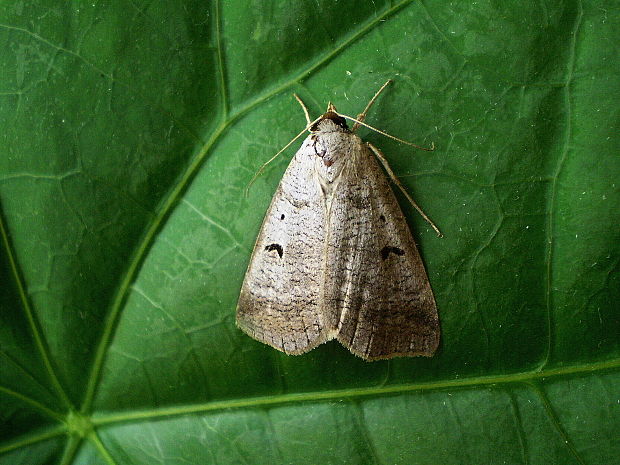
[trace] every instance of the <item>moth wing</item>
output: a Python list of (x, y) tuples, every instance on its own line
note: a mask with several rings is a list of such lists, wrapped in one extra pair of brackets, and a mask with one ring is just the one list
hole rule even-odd
[(329, 308), (338, 310), (338, 340), (353, 353), (367, 360), (383, 359), (401, 356), (433, 355), (439, 343), (439, 324), (435, 301), (425, 269), (403, 214), (389, 185), (387, 178), (365, 144), (343, 173), (340, 187), (336, 192), (329, 223), (327, 270), (326, 299)]
[[(314, 174), (315, 153), (307, 138), (285, 172), (264, 219), (242, 287), (237, 308), (237, 325), (250, 336), (288, 354), (299, 354), (307, 352), (327, 339), (327, 327), (322, 314), (321, 295), (324, 256), (325, 200)], [(336, 323), (332, 322), (331, 327), (335, 328)]]

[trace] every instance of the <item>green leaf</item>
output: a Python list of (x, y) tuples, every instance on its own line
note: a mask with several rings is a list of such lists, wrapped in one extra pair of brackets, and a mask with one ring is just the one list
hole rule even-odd
[[(25, 1), (0, 5), (0, 377), (0, 463), (125, 464), (179, 463), (314, 464), (620, 464), (620, 273), (620, 130), (620, 12), (616, 6), (592, 1), (536, 2), (339, 1), (99, 2)], [(421, 145), (436, 144), (434, 153), (418, 152), (365, 129), (359, 134), (383, 149), (395, 172), (446, 236), (440, 240), (410, 206), (402, 202), (429, 273), (440, 312), (443, 342), (434, 358), (365, 363), (332, 341), (303, 356), (286, 356), (249, 338), (234, 326), (234, 312), (240, 285), (263, 215), (294, 148), (271, 163), (245, 196), (243, 192), (258, 168), (305, 126), (304, 116), (291, 94), (298, 93), (316, 117), (331, 99), (340, 111), (354, 116), (389, 77), (396, 81), (373, 106), (368, 123)]]

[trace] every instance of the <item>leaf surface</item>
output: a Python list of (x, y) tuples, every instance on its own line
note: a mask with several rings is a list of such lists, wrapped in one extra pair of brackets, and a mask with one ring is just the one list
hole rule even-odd
[[(0, 142), (0, 376), (0, 463), (125, 464), (180, 463), (547, 464), (620, 464), (620, 312), (620, 206), (620, 96), (620, 10), (591, 1), (474, 3), (355, 1), (75, 2), (6, 2), (0, 8)], [(297, 92), (317, 117), (331, 100), (341, 112), (355, 116), (384, 81), (396, 80), (374, 106), (366, 122), (389, 133), (438, 150), (419, 153), (364, 128), (359, 134), (383, 150), (400, 179), (446, 236), (440, 240), (411, 207), (401, 201), (420, 248), (437, 300), (442, 326), (441, 348), (433, 358), (365, 363), (332, 341), (301, 357), (286, 356), (247, 337), (234, 326), (234, 313), (240, 285), (264, 213), (294, 148), (271, 163), (245, 196), (244, 190), (259, 167), (301, 130), (306, 122), (291, 94)]]

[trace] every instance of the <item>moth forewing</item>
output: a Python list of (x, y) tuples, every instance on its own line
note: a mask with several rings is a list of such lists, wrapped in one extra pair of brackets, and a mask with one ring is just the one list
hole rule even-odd
[(242, 287), (237, 310), (237, 323), (240, 328), (256, 339), (290, 354), (305, 353), (325, 341), (325, 327), (320, 306), (321, 283), (317, 276), (322, 274), (322, 247), (314, 246), (323, 241), (325, 217), (324, 198), (319, 185), (312, 181), (313, 161), (308, 152), (306, 140), (288, 167), (273, 198), (262, 225)]
[[(364, 177), (347, 176), (334, 198), (331, 228), (330, 261), (335, 267), (326, 274), (334, 281), (330, 288), (334, 294), (331, 299), (341, 308), (338, 340), (356, 354), (367, 360), (390, 358), (397, 356), (433, 355), (439, 343), (439, 324), (434, 297), (422, 262), (405, 219), (386, 178), (370, 150), (366, 149), (360, 152), (358, 166), (364, 166)], [(356, 225), (351, 227), (340, 225)]]
[[(288, 354), (302, 354), (328, 340), (336, 338), (353, 353), (367, 360), (385, 359), (400, 356), (433, 355), (439, 342), (439, 323), (434, 297), (422, 262), (405, 219), (387, 180), (370, 148), (348, 129), (345, 120), (330, 103), (326, 113), (311, 125), (311, 133), (304, 141), (283, 176), (263, 222), (242, 287), (237, 310), (237, 325), (252, 337)], [(365, 112), (356, 121), (364, 121)]]

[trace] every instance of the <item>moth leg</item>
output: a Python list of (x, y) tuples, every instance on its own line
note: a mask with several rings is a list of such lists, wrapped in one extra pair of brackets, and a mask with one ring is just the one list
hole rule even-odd
[(418, 212), (430, 225), (435, 231), (439, 237), (443, 237), (443, 235), (437, 227), (417, 204), (408, 193), (402, 184), (395, 175), (389, 165), (387, 161), (382, 153), (379, 149), (369, 142), (366, 142), (367, 145), (372, 151), (382, 164), (384, 168), (392, 180), (405, 196), (411, 204)]
[[(394, 80), (388, 79), (383, 85), (376, 93), (366, 106), (362, 113), (357, 116), (357, 120), (363, 122), (370, 108), (374, 103), (378, 97), (387, 86)], [(355, 132), (359, 128), (360, 124), (357, 122), (352, 126), (351, 132)]]
[(311, 120), (309, 114), (309, 112), (305, 104), (304, 103), (296, 93), (293, 94), (296, 100), (298, 101), (302, 108), (304, 112), (305, 117), (307, 121), (307, 126), (308, 128), (311, 124)]

